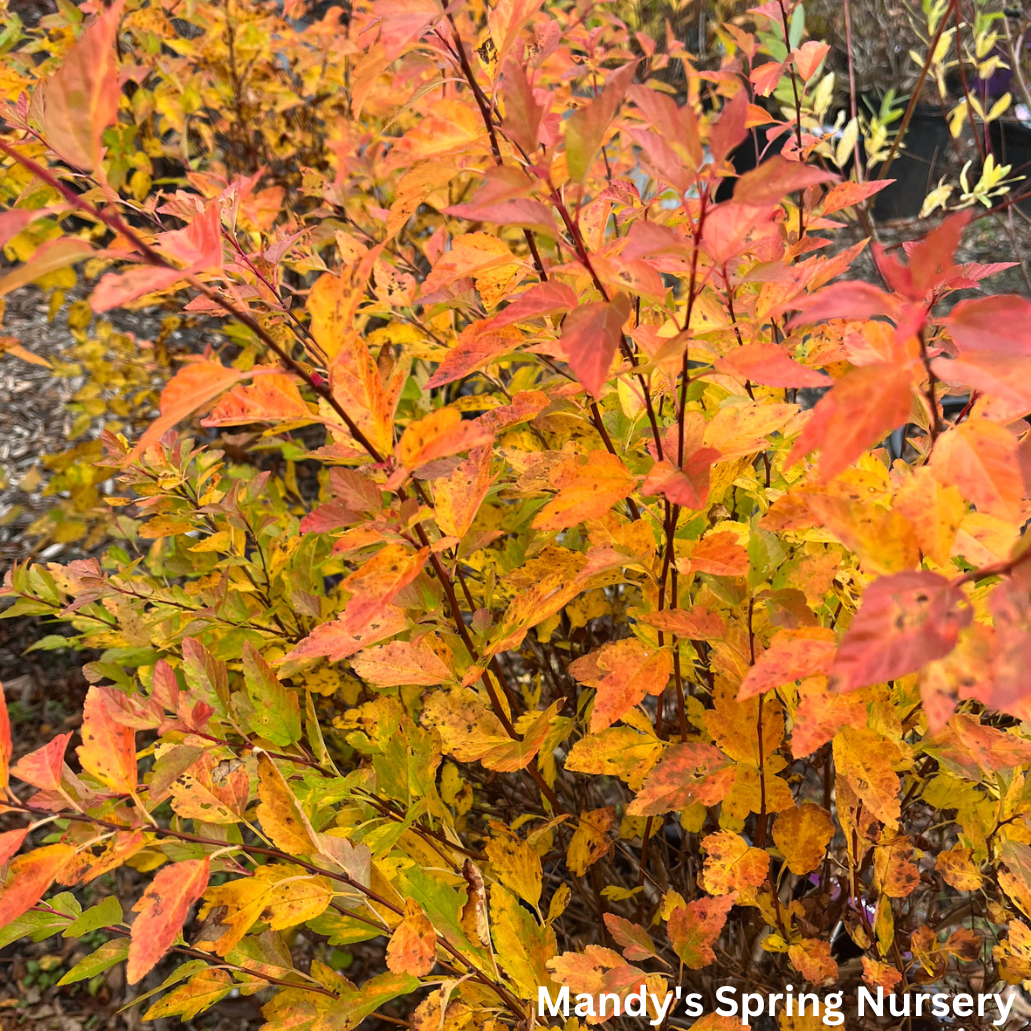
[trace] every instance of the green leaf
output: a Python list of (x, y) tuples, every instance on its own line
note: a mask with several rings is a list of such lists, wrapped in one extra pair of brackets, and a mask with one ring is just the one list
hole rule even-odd
[(59, 986), (73, 984), (90, 978), (105, 971), (116, 964), (125, 960), (128, 952), (129, 938), (118, 938), (106, 942), (92, 953), (79, 962), (58, 981)]
[(298, 698), (296, 693), (285, 688), (263, 657), (249, 642), (245, 642), (243, 648), (243, 662), (246, 688), (254, 709), (249, 715), (250, 727), (256, 734), (280, 747), (288, 747), (301, 740), (301, 727)]
[(108, 896), (98, 904), (85, 911), (66, 928), (62, 933), (64, 937), (81, 937), (102, 927), (121, 923), (123, 918), (123, 910), (116, 896)]

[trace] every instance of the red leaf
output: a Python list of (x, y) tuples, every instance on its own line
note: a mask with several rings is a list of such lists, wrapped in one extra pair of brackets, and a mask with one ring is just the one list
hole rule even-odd
[(839, 647), (830, 672), (843, 691), (884, 682), (919, 670), (930, 661), (942, 658), (951, 652), (957, 641), (959, 632), (971, 619), (970, 609), (962, 605), (962, 597), (943, 576), (928, 572), (904, 572), (876, 580), (866, 590), (861, 605)]
[(789, 160), (780, 155), (774, 155), (738, 179), (734, 191), (734, 201), (742, 205), (761, 206), (779, 203), (787, 194), (805, 189), (812, 185), (839, 180), (838, 176), (818, 168)]
[(135, 984), (152, 969), (173, 944), (184, 924), (190, 908), (201, 896), (207, 888), (210, 868), (209, 858), (189, 860), (165, 866), (159, 870), (143, 896), (132, 909), (138, 914), (132, 925), (127, 968), (127, 979), (130, 984)]
[(786, 461), (789, 466), (818, 448), (822, 448), (819, 465), (819, 477), (825, 483), (843, 471), (866, 450), (910, 419), (912, 403), (911, 378), (906, 367), (885, 363), (876, 363), (851, 370), (835, 383), (834, 388), (818, 402)]
[(622, 335), (622, 328), (630, 314), (630, 303), (625, 295), (619, 294), (611, 303), (595, 302), (575, 308), (564, 321), (561, 341), (567, 361), (576, 377), (593, 396), (598, 397), (606, 381)]
[(776, 387), (819, 387), (830, 386), (832, 381), (825, 374), (806, 367), (792, 359), (784, 348), (772, 342), (750, 344), (736, 349), (715, 362), (714, 367), (718, 372), (731, 375), (741, 380)]

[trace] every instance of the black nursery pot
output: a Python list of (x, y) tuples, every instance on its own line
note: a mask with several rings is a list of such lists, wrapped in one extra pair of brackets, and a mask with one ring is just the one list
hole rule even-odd
[(1025, 176), (1024, 180), (1011, 186), (1011, 193), (1002, 199), (1007, 199), (1010, 195), (1024, 198), (1017, 201), (1018, 206), (1025, 212), (1031, 212), (1031, 129), (1017, 122), (1007, 121), (994, 121), (989, 124), (989, 135), (993, 153), (997, 163), (1012, 166), (1009, 177)]
[(897, 181), (876, 195), (873, 212), (876, 219), (883, 220), (915, 217), (919, 215), (924, 199), (945, 173), (949, 155), (950, 135), (948, 126), (939, 108), (928, 106), (919, 106), (915, 109), (903, 140), (905, 148), (898, 150), (887, 175)]

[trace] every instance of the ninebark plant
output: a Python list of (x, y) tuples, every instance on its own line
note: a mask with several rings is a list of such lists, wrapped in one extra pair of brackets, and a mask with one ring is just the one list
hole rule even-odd
[[(304, 27), (254, 3), (90, 1), (25, 36), (6, 30), (3, 240), (17, 263), (0, 290), (36, 281), (60, 301), (80, 265), (96, 313), (158, 302), (209, 318), (220, 342), (180, 364), (138, 440), (106, 433), (105, 475), (117, 476), (110, 544), (92, 559), (9, 570), (6, 612), (62, 619), (83, 648), (97, 649), (80, 728), (15, 761), (5, 714), (0, 734), (6, 824), (0, 938), (107, 935), (63, 980), (79, 983), (124, 960), (133, 986), (177, 953), (145, 1016), (191, 1018), (233, 992), (261, 993), (267, 1029), (349, 1029), (367, 1017), (429, 1030), (533, 1026), (538, 985), (592, 994), (738, 983), (755, 990), (836, 984), (846, 941), (870, 986), (1019, 982), (1031, 977), (1031, 735), (1027, 731), (1031, 563), (1024, 564), (1026, 416), (1031, 410), (1031, 303), (977, 292), (996, 267), (954, 263), (966, 215), (952, 216), (902, 253), (873, 247), (879, 285), (847, 278), (866, 242), (835, 250), (834, 235), (883, 184), (842, 180), (813, 112), (827, 109), (826, 45), (802, 39), (793, 0), (775, 0), (721, 31), (723, 63), (701, 71), (690, 53), (629, 32), (616, 4), (498, 0), (497, 5), (377, 0)], [(739, 178), (728, 159), (753, 128), (783, 150)], [(122, 864), (147, 884), (129, 914), (109, 888)], [(883, 442), (901, 429), (905, 460), (891, 460)], [(947, 396), (968, 402), (946, 419)]]

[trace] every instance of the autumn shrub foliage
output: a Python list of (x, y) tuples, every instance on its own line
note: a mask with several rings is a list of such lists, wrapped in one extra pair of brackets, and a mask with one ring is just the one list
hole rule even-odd
[[(123, 961), (149, 1017), (192, 1017), (234, 992), (261, 995), (267, 1030), (343, 1031), (368, 1017), (429, 1030), (533, 1026), (539, 985), (595, 994), (683, 984), (706, 995), (725, 982), (773, 992), (794, 985), (1017, 984), (1031, 977), (1031, 737), (1027, 730), (1031, 569), (1022, 537), (1031, 381), (1031, 303), (978, 291), (996, 267), (954, 263), (967, 215), (953, 215), (905, 249), (872, 248), (878, 281), (848, 278), (865, 244), (833, 244), (882, 183), (843, 179), (816, 116), (832, 94), (823, 43), (803, 40), (801, 6), (778, 0), (719, 30), (723, 58), (713, 62), (631, 32), (618, 4), (530, 0), (441, 5), (434, 0), (374, 0), (306, 25), (256, 3), (121, 1), (72, 8), (5, 37), (2, 234), (11, 263), (0, 292), (35, 281), (60, 313), (66, 291), (82, 281), (95, 314), (156, 304), (206, 322), (213, 345), (177, 364), (146, 430), (137, 439), (107, 431), (91, 482), (116, 478), (104, 548), (70, 564), (23, 564), (6, 573), (6, 611), (62, 621), (93, 652), (81, 728), (15, 757), (5, 714), (0, 741), (5, 791), (0, 942), (58, 934), (104, 940), (63, 976), (73, 986)], [(778, 155), (738, 177), (728, 158), (750, 130), (785, 143)], [(112, 871), (134, 869), (138, 898), (117, 896)]]

